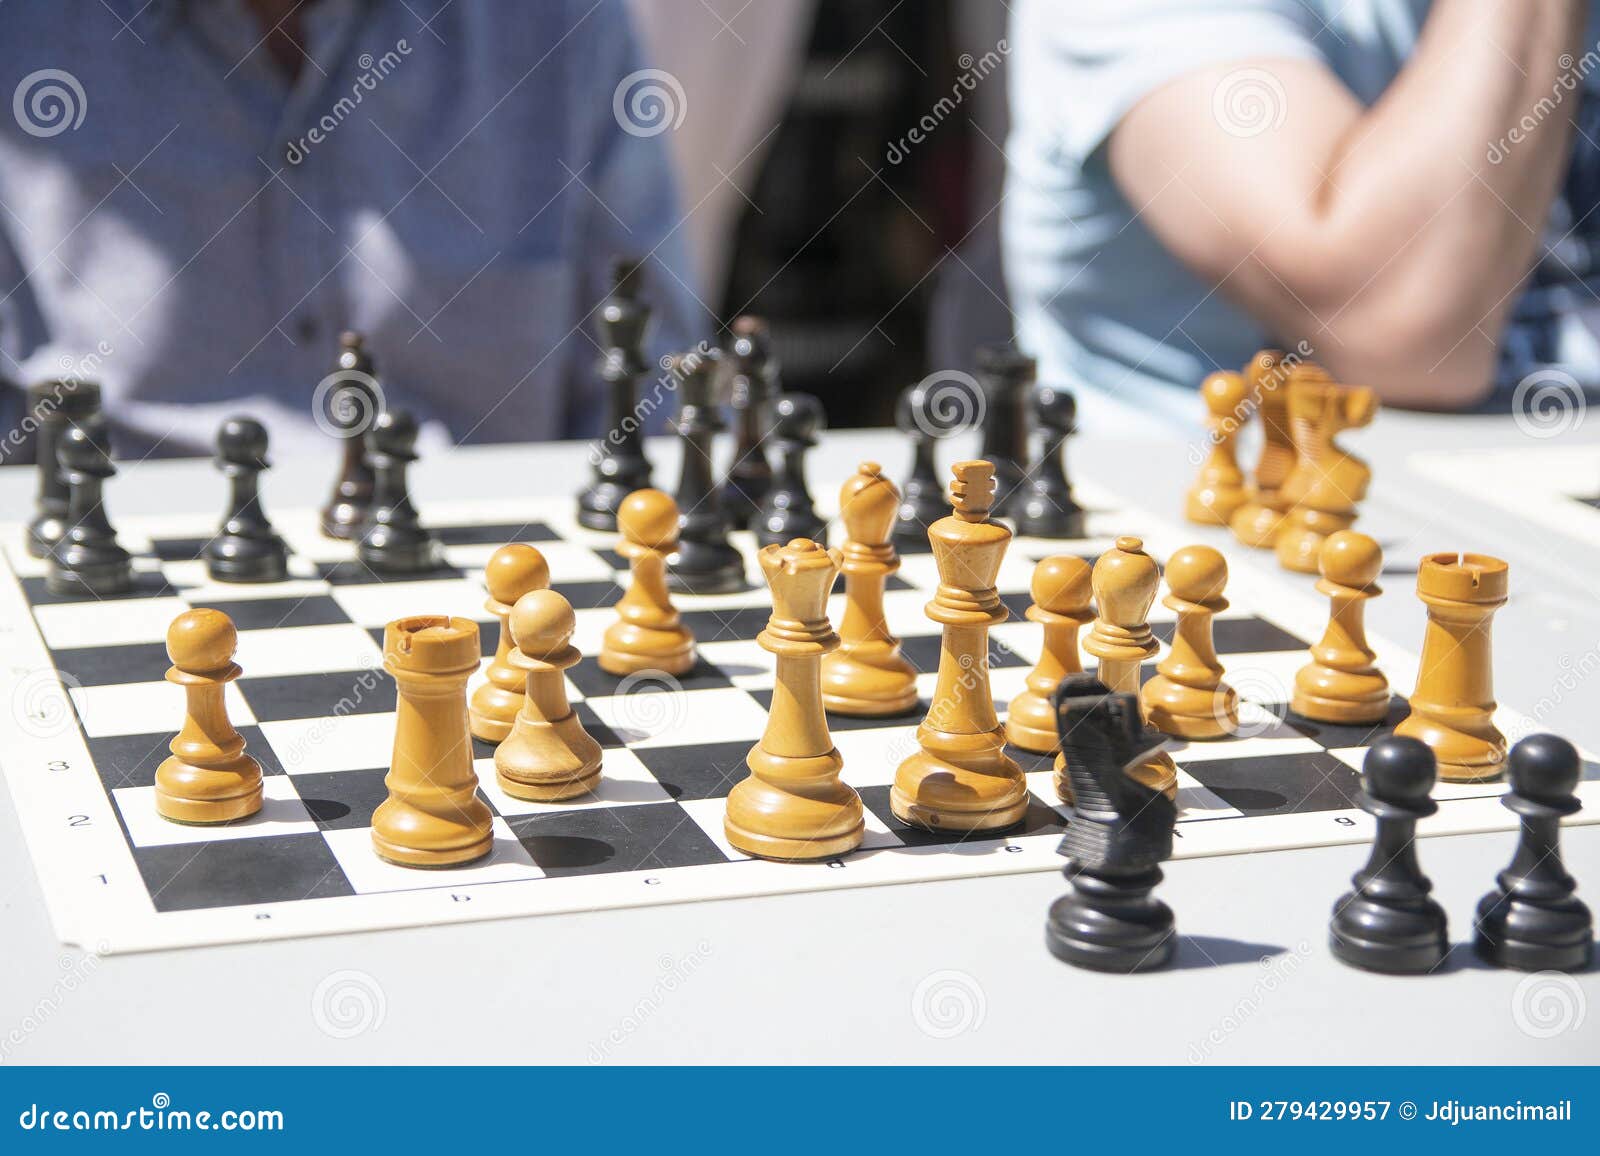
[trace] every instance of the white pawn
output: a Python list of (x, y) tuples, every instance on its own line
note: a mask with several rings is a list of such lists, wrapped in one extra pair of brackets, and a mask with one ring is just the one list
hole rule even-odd
[(545, 588), (522, 595), (510, 611), (509, 626), (516, 648), (507, 661), (526, 672), (525, 699), (508, 735), (496, 749), (494, 760), (499, 787), (515, 798), (539, 801), (558, 801), (591, 792), (599, 785), (603, 749), (586, 731), (569, 704), (563, 672), (581, 660), (578, 650), (569, 643), (576, 625), (571, 604), (557, 592)]

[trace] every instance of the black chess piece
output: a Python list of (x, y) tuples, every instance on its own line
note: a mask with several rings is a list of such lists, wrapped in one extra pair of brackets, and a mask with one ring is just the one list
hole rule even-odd
[(934, 392), (926, 381), (908, 387), (900, 394), (896, 409), (896, 427), (912, 441), (913, 453), (911, 473), (901, 488), (902, 497), (893, 531), (893, 542), (901, 552), (928, 550), (928, 527), (949, 512), (949, 506), (938, 471), (935, 452), (938, 442), (945, 434), (943, 416), (934, 405)]
[(996, 487), (993, 515), (1012, 518), (1027, 496), (1023, 472), (1028, 452), (1028, 399), (1036, 377), (1036, 362), (1011, 346), (982, 346), (977, 352), (977, 379), (983, 395), (981, 458), (994, 464)]
[(731, 463), (722, 484), (722, 500), (730, 528), (747, 527), (758, 514), (772, 483), (773, 472), (765, 450), (764, 432), (769, 421), (771, 404), (778, 391), (776, 362), (772, 358), (768, 326), (762, 318), (746, 315), (735, 318), (731, 328), (731, 340), (725, 363), (729, 372), (729, 397), (733, 415), (735, 442)]
[(797, 537), (826, 542), (826, 525), (816, 514), (805, 478), (805, 454), (815, 444), (824, 419), (821, 404), (811, 395), (793, 392), (780, 394), (774, 405), (773, 436), (779, 459), (771, 488), (763, 502), (755, 530), (759, 545), (784, 544)]
[(1434, 752), (1418, 739), (1390, 735), (1375, 742), (1364, 759), (1359, 805), (1376, 819), (1377, 829), (1369, 861), (1352, 879), (1355, 888), (1336, 903), (1330, 926), (1330, 947), (1335, 956), (1351, 966), (1382, 973), (1407, 974), (1428, 972), (1440, 966), (1448, 952), (1446, 913), (1430, 896), (1431, 882), (1419, 867), (1414, 842), (1416, 822), (1438, 810), (1430, 795), (1437, 774)]
[[(366, 459), (365, 436), (383, 408), (383, 397), (373, 360), (360, 334), (347, 331), (340, 335), (340, 351), (336, 368), (318, 387), (319, 416), (343, 443), (340, 472), (329, 500), (321, 512), (321, 529), (325, 536), (340, 540), (354, 539), (362, 532), (373, 500), (374, 476), (372, 466)], [(319, 412), (325, 406), (325, 418)]]
[(718, 353), (696, 351), (673, 358), (668, 369), (679, 384), (680, 409), (672, 428), (681, 443), (680, 479), (675, 497), (679, 510), (678, 548), (668, 570), (668, 585), (675, 590), (699, 594), (725, 593), (743, 588), (745, 570), (742, 555), (727, 541), (727, 525), (721, 500), (714, 480), (712, 456), (716, 433), (723, 428), (714, 393), (719, 370)]
[(67, 528), (68, 498), (67, 486), (60, 469), (58, 449), (63, 432), (69, 424), (83, 421), (100, 413), (102, 400), (101, 388), (97, 383), (77, 380), (58, 380), (39, 383), (27, 390), (28, 411), (36, 425), (36, 458), (38, 481), (35, 515), (28, 525), (25, 542), (28, 553), (36, 558), (46, 559)]
[(202, 554), (211, 580), (232, 583), (259, 583), (283, 581), (288, 577), (287, 548), (264, 514), (259, 497), (259, 476), (270, 464), (267, 457), (268, 435), (261, 423), (245, 416), (226, 419), (218, 431), (215, 464), (230, 483), (229, 510), (217, 535), (205, 547)]
[(1065, 463), (1066, 439), (1075, 432), (1076, 403), (1073, 394), (1066, 389), (1046, 386), (1032, 392), (1032, 408), (1038, 443), (1038, 456), (1028, 467), (1025, 498), (1014, 507), (1017, 532), (1024, 535), (1054, 539), (1077, 539), (1085, 537), (1084, 512), (1074, 498)]
[(1170, 908), (1151, 894), (1163, 877), (1159, 864), (1170, 857), (1177, 809), (1169, 798), (1130, 777), (1126, 771), (1160, 742), (1142, 723), (1136, 695), (1111, 693), (1090, 674), (1069, 676), (1058, 686), (1054, 701), (1058, 728), (1067, 752), (1067, 767), (1074, 794), (1074, 811), (1059, 851), (1069, 859), (1064, 871), (1071, 890), (1052, 904), (1046, 926), (1046, 944), (1055, 956), (1076, 966), (1100, 971), (1130, 973), (1163, 967), (1173, 955), (1176, 925)]
[(1574, 791), (1581, 777), (1581, 758), (1572, 744), (1551, 734), (1537, 734), (1520, 740), (1509, 753), (1509, 792), (1501, 802), (1520, 816), (1520, 836), (1511, 864), (1497, 876), (1497, 887), (1484, 896), (1477, 908), (1475, 950), (1486, 961), (1504, 967), (1525, 970), (1581, 971), (1588, 966), (1593, 954), (1593, 922), (1590, 910), (1575, 894), (1576, 883), (1562, 862), (1559, 842), (1561, 820), (1582, 809)]
[(56, 595), (104, 597), (122, 594), (132, 589), (134, 580), (130, 554), (118, 542), (103, 505), (104, 483), (117, 473), (108, 456), (109, 434), (103, 418), (96, 414), (64, 427), (56, 450), (68, 496), (67, 527), (49, 555), (46, 585)]
[(358, 545), (358, 556), (362, 564), (377, 574), (403, 574), (422, 573), (442, 566), (440, 544), (422, 524), (408, 492), (407, 469), (418, 456), (414, 448), (419, 433), (417, 422), (408, 410), (396, 408), (380, 415), (367, 434), (367, 455), (374, 472), (374, 486), (370, 512)]
[(643, 353), (651, 312), (638, 298), (643, 262), (625, 257), (612, 265), (613, 290), (600, 308), (598, 327), (602, 352), (596, 372), (609, 389), (609, 414), (607, 430), (594, 444), (592, 455), (593, 481), (577, 497), (577, 518), (581, 526), (611, 532), (617, 529), (616, 513), (623, 499), (632, 491), (651, 487), (651, 466), (643, 451), (643, 423), (637, 384), (650, 367)]

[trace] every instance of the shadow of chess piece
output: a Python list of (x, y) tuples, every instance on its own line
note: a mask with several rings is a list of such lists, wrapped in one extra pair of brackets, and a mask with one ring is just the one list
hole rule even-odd
[(617, 677), (652, 669), (673, 676), (687, 673), (696, 662), (694, 637), (673, 605), (666, 580), (667, 558), (677, 549), (678, 509), (669, 494), (648, 488), (629, 495), (617, 511), (621, 540), (617, 549), (630, 563), (630, 583), (615, 608), (619, 618), (606, 629), (597, 661), (602, 670)]
[(37, 383), (27, 390), (28, 412), (37, 424), (36, 445), (36, 462), (38, 485), (34, 516), (28, 525), (25, 542), (27, 552), (35, 558), (46, 559), (68, 527), (68, 488), (61, 471), (58, 450), (63, 432), (69, 425), (91, 419), (101, 413), (102, 395), (100, 386), (92, 381), (56, 380)]
[(901, 564), (889, 538), (900, 496), (877, 462), (864, 462), (840, 490), (840, 516), (848, 534), (840, 558), (847, 588), (838, 648), (822, 659), (823, 701), (827, 712), (856, 717), (879, 717), (903, 714), (917, 706), (916, 671), (901, 654), (901, 643), (886, 627), (882, 600), (887, 579)]
[(1250, 388), (1242, 374), (1221, 372), (1208, 375), (1200, 391), (1207, 408), (1207, 437), (1210, 447), (1195, 482), (1186, 495), (1185, 516), (1189, 521), (1204, 525), (1226, 525), (1247, 499), (1244, 476), (1236, 458), (1236, 443), (1247, 408)]
[(1298, 573), (1316, 573), (1320, 547), (1330, 534), (1350, 528), (1357, 519), (1359, 502), (1365, 497), (1371, 480), (1371, 468), (1335, 442), (1337, 435), (1346, 430), (1369, 425), (1379, 408), (1375, 392), (1364, 387), (1343, 387), (1324, 381), (1300, 381), (1298, 377), (1291, 384), (1289, 406), (1290, 426), (1299, 462), (1292, 500), (1273, 543), (1280, 566)]
[(385, 783), (389, 796), (373, 813), (371, 829), (374, 851), (380, 858), (404, 866), (433, 868), (461, 865), (486, 857), (493, 849), (493, 814), (477, 794), (478, 780), (473, 764), (465, 685), (480, 663), (481, 647), (478, 626), (471, 619), (424, 615), (389, 622), (384, 633), (384, 666), (396, 681), (398, 696), (392, 757)]
[(778, 367), (773, 357), (767, 323), (759, 317), (744, 315), (734, 319), (726, 362), (729, 372), (729, 393), (735, 437), (732, 460), (722, 484), (721, 497), (729, 529), (741, 529), (753, 524), (772, 485), (773, 473), (765, 448), (765, 433), (772, 418), (771, 405), (778, 392)]
[(1074, 497), (1065, 466), (1065, 451), (1068, 438), (1076, 432), (1076, 402), (1072, 392), (1061, 388), (1046, 386), (1032, 392), (1033, 421), (1038, 431), (1039, 457), (1030, 465), (1024, 485), (1024, 497), (1014, 506), (1017, 532), (1022, 535), (1052, 539), (1073, 539), (1085, 537), (1084, 514)]
[(1509, 866), (1497, 876), (1497, 887), (1484, 896), (1477, 907), (1475, 950), (1488, 963), (1527, 971), (1582, 971), (1588, 967), (1593, 953), (1593, 922), (1590, 910), (1575, 894), (1576, 882), (1565, 869), (1560, 852), (1560, 823), (1582, 808), (1574, 793), (1582, 775), (1581, 759), (1571, 744), (1551, 734), (1529, 736), (1516, 744), (1509, 756), (1510, 791), (1501, 802), (1520, 817), (1520, 832), (1515, 854)]
[(505, 739), (525, 702), (526, 672), (511, 661), (514, 647), (509, 621), (513, 606), (527, 593), (549, 587), (549, 570), (545, 558), (534, 546), (524, 543), (512, 543), (496, 549), (484, 570), (488, 596), (483, 607), (498, 619), (500, 626), (495, 655), (485, 670), (485, 680), (471, 695), (469, 714), (471, 733), (480, 740), (497, 743)]
[(1307, 362), (1291, 367), (1280, 350), (1264, 350), (1257, 353), (1244, 370), (1248, 393), (1247, 404), (1253, 405), (1261, 417), (1262, 447), (1244, 503), (1237, 508), (1228, 523), (1232, 533), (1242, 544), (1263, 549), (1272, 546), (1288, 502), (1280, 492), (1294, 468), (1296, 456), (1288, 425), (1289, 380), (1292, 370), (1297, 368), (1316, 369)]
[(1120, 693), (1088, 698), (1082, 694), (1082, 678), (1062, 682), (1059, 728), (1064, 749), (1071, 747), (1068, 772), (1075, 801), (1073, 816), (1059, 850), (1069, 860), (1064, 872), (1071, 890), (1052, 904), (1046, 924), (1046, 943), (1053, 955), (1076, 966), (1105, 972), (1132, 973), (1163, 967), (1173, 955), (1176, 924), (1171, 909), (1151, 894), (1163, 877), (1159, 864), (1171, 855), (1176, 811), (1171, 799), (1132, 778), (1130, 769), (1146, 760), (1151, 735), (1144, 729), (1135, 696)]
[(245, 753), (246, 742), (229, 720), (224, 698), (226, 686), (242, 673), (234, 658), (238, 635), (231, 619), (218, 609), (190, 609), (173, 620), (167, 634), (167, 652), (172, 664), (164, 677), (184, 690), (187, 706), (182, 726), (170, 744), (171, 755), (158, 766), (155, 778), (156, 811), (164, 818), (180, 824), (206, 825), (230, 822), (256, 814), (263, 806), (263, 773), (257, 761)]
[(595, 443), (592, 483), (577, 496), (577, 521), (587, 528), (606, 531), (616, 530), (616, 511), (629, 493), (650, 486), (651, 468), (643, 449), (643, 420), (639, 411), (638, 383), (651, 366), (643, 351), (651, 314), (638, 298), (644, 263), (634, 258), (620, 258), (612, 263), (612, 292), (599, 309), (598, 330), (602, 350), (597, 370), (598, 378), (608, 387), (609, 415), (606, 435)]
[(99, 415), (92, 415), (63, 429), (56, 451), (68, 493), (67, 527), (49, 556), (46, 584), (50, 593), (62, 596), (110, 597), (128, 592), (135, 585), (130, 553), (119, 544), (103, 503), (104, 484), (117, 473), (108, 456), (108, 427)]
[(1042, 627), (1042, 641), (1039, 660), (1026, 677), (1026, 689), (1011, 699), (1007, 708), (1006, 736), (1012, 745), (1034, 753), (1051, 754), (1060, 750), (1054, 695), (1063, 677), (1082, 671), (1078, 645), (1079, 632), (1095, 620), (1091, 602), (1091, 567), (1083, 559), (1069, 555), (1054, 555), (1041, 560), (1034, 568), (1030, 584), (1031, 602), (1025, 616)]
[(1028, 450), (1029, 399), (1036, 380), (1036, 361), (1010, 345), (981, 346), (976, 352), (976, 378), (983, 393), (981, 458), (994, 466), (996, 491), (993, 516), (1013, 518), (1027, 496), (1029, 488), (1023, 479)]
[(750, 774), (728, 794), (724, 828), (730, 844), (746, 854), (780, 860), (832, 859), (857, 848), (864, 837), (863, 805), (855, 790), (839, 779), (843, 761), (829, 735), (821, 693), (821, 661), (839, 644), (826, 615), (827, 598), (838, 573), (840, 555), (810, 540), (798, 538), (784, 546), (765, 546), (758, 556), (773, 598), (773, 614), (757, 642), (776, 658), (775, 693), (763, 737), (746, 758)]
[(1320, 578), (1315, 588), (1330, 599), (1330, 619), (1320, 642), (1311, 648), (1311, 660), (1296, 672), (1291, 707), (1301, 717), (1330, 724), (1364, 724), (1384, 721), (1392, 696), (1386, 676), (1375, 665), (1376, 656), (1367, 642), (1364, 622), (1366, 601), (1382, 593), (1376, 581), (1383, 564), (1382, 550), (1374, 539), (1354, 531), (1339, 531), (1327, 538), (1319, 552)]
[(269, 467), (267, 430), (258, 422), (244, 416), (226, 419), (218, 431), (215, 463), (230, 485), (228, 513), (217, 535), (207, 543), (202, 553), (210, 579), (228, 583), (257, 583), (280, 582), (288, 578), (288, 549), (262, 510), (259, 494), (259, 475)]
[(942, 628), (938, 679), (930, 709), (916, 732), (919, 750), (898, 765), (890, 797), (891, 811), (905, 824), (941, 831), (996, 831), (1019, 823), (1025, 817), (1029, 797), (1024, 772), (1005, 751), (1005, 733), (995, 713), (988, 668), (988, 631), (1010, 616), (993, 585), (1012, 533), (989, 516), (994, 496), (994, 471), (986, 461), (964, 461), (952, 466), (951, 515), (936, 522), (928, 532), (941, 582), (925, 613)]
[(678, 549), (669, 564), (667, 580), (671, 590), (702, 595), (734, 592), (745, 587), (745, 564), (740, 552), (729, 543), (723, 501), (714, 478), (712, 458), (716, 434), (723, 428), (714, 392), (720, 354), (695, 352), (672, 357), (668, 369), (679, 385), (680, 408), (671, 428), (681, 441), (680, 478), (675, 498), (679, 512)]
[(439, 543), (423, 525), (411, 500), (407, 478), (408, 466), (418, 458), (415, 448), (419, 430), (416, 421), (408, 410), (396, 409), (380, 414), (367, 434), (368, 456), (375, 475), (372, 503), (357, 549), (360, 562), (376, 574), (416, 574), (438, 569), (443, 564)]
[(1508, 599), (1508, 567), (1506, 562), (1486, 555), (1442, 553), (1424, 557), (1418, 567), (1417, 591), (1428, 612), (1417, 682), (1409, 698), (1410, 714), (1397, 725), (1395, 733), (1424, 741), (1437, 757), (1439, 778), (1453, 782), (1469, 782), (1495, 778), (1505, 769), (1506, 738), (1492, 720), (1497, 706), (1494, 696), (1491, 622), (1494, 614)]
[[(936, 448), (939, 441), (956, 430), (945, 422), (951, 415), (936, 404), (936, 388), (927, 381), (907, 387), (900, 395), (896, 409), (896, 426), (909, 440), (914, 451), (911, 472), (904, 485), (892, 537), (894, 543), (901, 551), (925, 549), (929, 527), (945, 515), (948, 508), (936, 463)], [(968, 421), (978, 405), (978, 394), (967, 397)]]
[(1417, 821), (1436, 812), (1437, 806), (1429, 796), (1435, 781), (1435, 760), (1430, 748), (1414, 739), (1389, 735), (1376, 741), (1365, 756), (1359, 805), (1376, 819), (1377, 827), (1372, 853), (1365, 867), (1353, 877), (1354, 889), (1336, 903), (1330, 927), (1330, 947), (1335, 956), (1351, 966), (1382, 973), (1408, 974), (1432, 971), (1444, 961), (1449, 949), (1445, 911), (1430, 897), (1431, 883), (1421, 870), (1415, 854), (1414, 836)]
[(523, 703), (508, 736), (497, 747), (494, 760), (498, 784), (511, 797), (536, 801), (561, 801), (593, 792), (601, 782), (602, 748), (587, 732), (568, 701), (563, 672), (580, 661), (579, 651), (570, 644), (576, 621), (571, 605), (559, 592), (539, 588), (521, 596), (510, 613), (509, 624), (516, 645), (509, 661), (526, 679)]
[(370, 511), (374, 482), (373, 470), (367, 460), (364, 436), (383, 408), (383, 396), (372, 358), (359, 333), (347, 331), (340, 335), (340, 351), (334, 372), (318, 387), (319, 404), (326, 404), (331, 431), (342, 440), (341, 468), (330, 497), (320, 514), (320, 524), (323, 535), (339, 540), (357, 539)]
[(805, 460), (807, 451), (817, 444), (817, 436), (824, 424), (823, 410), (817, 399), (807, 394), (785, 393), (779, 396), (774, 406), (775, 419), (772, 432), (779, 459), (772, 486), (765, 498), (755, 531), (759, 545), (781, 545), (796, 538), (826, 540), (826, 526), (816, 514), (806, 483)]
[(1177, 615), (1172, 647), (1157, 667), (1157, 674), (1142, 686), (1140, 700), (1147, 722), (1159, 732), (1187, 740), (1209, 740), (1231, 735), (1239, 726), (1238, 694), (1223, 679), (1224, 671), (1213, 642), (1213, 617), (1228, 607), (1224, 592), (1228, 577), (1227, 563), (1219, 552), (1205, 545), (1184, 546), (1168, 559), (1166, 577), (1170, 592), (1163, 604)]

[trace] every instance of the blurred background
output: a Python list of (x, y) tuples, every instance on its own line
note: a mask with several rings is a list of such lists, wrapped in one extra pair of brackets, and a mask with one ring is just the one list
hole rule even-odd
[[(832, 427), (890, 425), (896, 392), (935, 368), (970, 370), (975, 346), (1012, 338), (1000, 262), (998, 230), (1006, 128), (1005, 5), (983, 0), (717, 0), (671, 5), (631, 0), (647, 58), (679, 81), (689, 110), (718, 109), (718, 116), (688, 115), (668, 135), (686, 210), (688, 230), (705, 300), (721, 319), (752, 312), (767, 317), (786, 386), (821, 398)], [(904, 138), (937, 105), (937, 124), (919, 144)], [(960, 91), (960, 105), (938, 103)]]

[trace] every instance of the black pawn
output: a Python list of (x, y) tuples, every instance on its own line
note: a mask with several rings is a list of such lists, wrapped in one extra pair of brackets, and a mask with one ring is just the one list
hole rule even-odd
[(764, 433), (770, 418), (771, 403), (777, 392), (777, 366), (771, 355), (769, 331), (764, 320), (747, 315), (736, 318), (731, 328), (732, 336), (726, 363), (729, 373), (729, 397), (732, 410), (735, 440), (733, 456), (722, 486), (723, 505), (730, 527), (740, 528), (750, 525), (760, 511), (761, 505), (772, 485), (773, 470), (765, 452)]
[(360, 534), (368, 516), (373, 496), (374, 476), (371, 464), (366, 460), (364, 436), (381, 411), (383, 402), (373, 360), (360, 334), (345, 331), (340, 338), (341, 347), (336, 368), (318, 387), (317, 405), (326, 408), (327, 427), (342, 440), (343, 448), (340, 471), (331, 496), (321, 512), (321, 532), (337, 540), (352, 540)]
[(48, 558), (47, 589), (56, 595), (106, 597), (125, 593), (133, 587), (131, 556), (117, 541), (103, 504), (104, 483), (117, 473), (107, 453), (108, 433), (103, 419), (96, 416), (64, 428), (57, 449), (63, 480), (68, 492), (67, 526)]
[(408, 492), (407, 469), (417, 458), (415, 447), (418, 434), (418, 423), (408, 410), (396, 409), (381, 414), (366, 435), (367, 454), (375, 475), (371, 510), (358, 545), (358, 558), (367, 568), (378, 574), (409, 574), (430, 571), (442, 565), (438, 542), (422, 525)]
[(727, 542), (727, 523), (715, 483), (712, 459), (715, 436), (723, 427), (714, 394), (718, 363), (717, 354), (696, 352), (673, 358), (669, 367), (673, 378), (679, 382), (680, 409), (672, 428), (682, 443), (680, 479), (675, 498), (679, 511), (679, 546), (668, 571), (669, 586), (675, 590), (699, 594), (726, 593), (744, 587), (744, 563), (741, 554)]
[(592, 455), (593, 481), (577, 497), (577, 518), (581, 525), (595, 530), (616, 531), (616, 514), (621, 503), (632, 491), (651, 487), (651, 468), (643, 449), (643, 416), (639, 407), (638, 382), (650, 367), (643, 352), (651, 311), (637, 299), (643, 263), (629, 258), (613, 263), (613, 290), (600, 308), (598, 328), (602, 352), (596, 373), (609, 389), (609, 418), (606, 432), (594, 444)]
[(1376, 819), (1377, 829), (1371, 854), (1366, 866), (1351, 879), (1355, 888), (1336, 903), (1330, 927), (1330, 946), (1334, 955), (1347, 964), (1370, 971), (1400, 974), (1424, 973), (1438, 968), (1448, 953), (1446, 913), (1430, 896), (1431, 882), (1417, 864), (1414, 842), (1416, 822), (1438, 810), (1430, 795), (1437, 774), (1434, 752), (1418, 739), (1392, 735), (1378, 740), (1369, 750), (1363, 764), (1360, 806)]
[(1036, 376), (1036, 362), (1011, 346), (984, 346), (977, 351), (977, 379), (983, 394), (982, 437), (981, 458), (994, 464), (996, 487), (993, 515), (1012, 517), (1028, 495), (1023, 482), (1028, 449), (1028, 401)]
[(1064, 873), (1071, 890), (1051, 905), (1046, 927), (1046, 944), (1055, 956), (1076, 966), (1105, 972), (1130, 973), (1158, 968), (1170, 961), (1175, 944), (1175, 921), (1170, 908), (1151, 894), (1163, 877), (1159, 864), (1171, 855), (1176, 809), (1171, 800), (1128, 776), (1127, 769), (1161, 741), (1143, 726), (1136, 695), (1111, 693), (1090, 674), (1067, 676), (1057, 688), (1054, 703), (1074, 794), (1074, 811), (1059, 851), (1069, 859)]
[(232, 583), (258, 583), (284, 581), (288, 575), (286, 547), (263, 512), (259, 496), (259, 476), (269, 466), (267, 430), (258, 422), (244, 416), (226, 419), (218, 431), (215, 464), (230, 483), (229, 510), (218, 533), (206, 546), (202, 554), (211, 580)]
[(1554, 735), (1538, 734), (1519, 741), (1509, 755), (1509, 791), (1502, 803), (1520, 816), (1520, 838), (1511, 864), (1497, 876), (1498, 887), (1483, 897), (1477, 908), (1475, 950), (1486, 961), (1504, 967), (1525, 970), (1581, 971), (1592, 958), (1593, 921), (1588, 907), (1575, 896), (1576, 884), (1562, 863), (1559, 842), (1561, 820), (1582, 808), (1573, 793), (1581, 776), (1581, 757), (1571, 744)]
[(902, 497), (893, 531), (894, 544), (902, 551), (928, 549), (928, 527), (949, 512), (949, 506), (938, 471), (935, 452), (939, 440), (944, 434), (939, 414), (933, 404), (933, 392), (925, 382), (907, 387), (901, 394), (896, 409), (896, 427), (909, 438), (913, 448), (912, 472), (901, 488)]
[(34, 517), (27, 528), (26, 549), (35, 558), (47, 558), (67, 528), (68, 490), (59, 465), (58, 448), (63, 432), (68, 425), (86, 420), (100, 413), (102, 398), (100, 385), (89, 381), (59, 380), (36, 384), (28, 390), (29, 413), (36, 425), (36, 461), (38, 473), (38, 486)]
[(783, 544), (798, 537), (825, 543), (826, 527), (815, 511), (805, 478), (805, 455), (817, 442), (817, 435), (823, 424), (823, 410), (814, 396), (798, 393), (783, 393), (774, 404), (773, 435), (779, 458), (772, 487), (763, 502), (755, 530), (759, 545)]
[(1084, 513), (1074, 498), (1065, 463), (1066, 440), (1075, 432), (1076, 401), (1072, 393), (1064, 389), (1046, 386), (1032, 392), (1032, 407), (1038, 442), (1039, 457), (1029, 466), (1024, 500), (1014, 507), (1017, 531), (1024, 535), (1054, 539), (1076, 539), (1085, 537)]

